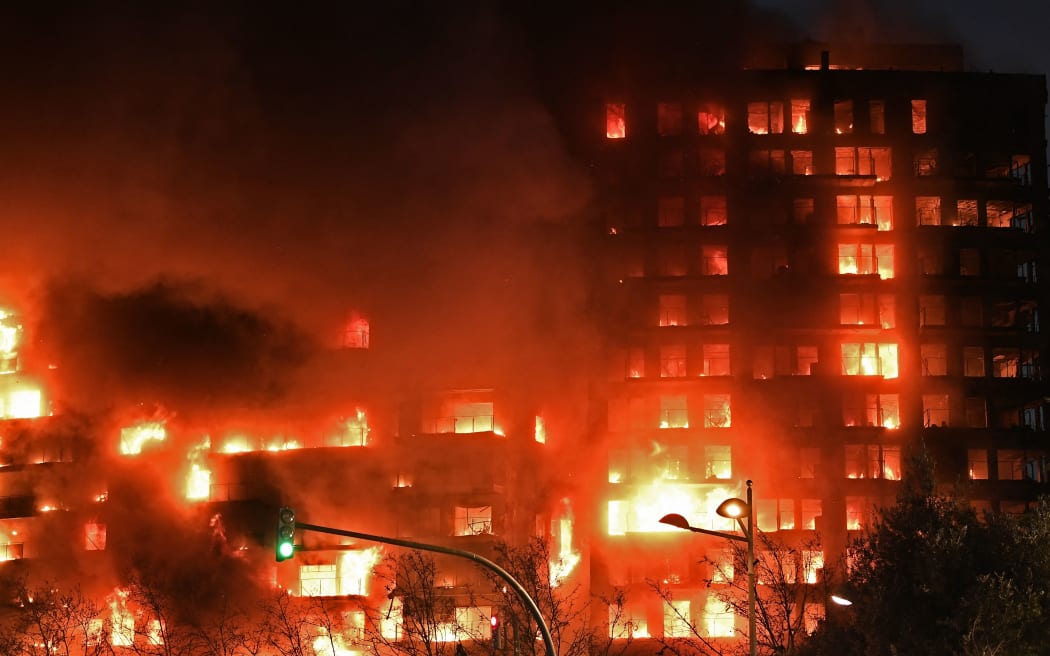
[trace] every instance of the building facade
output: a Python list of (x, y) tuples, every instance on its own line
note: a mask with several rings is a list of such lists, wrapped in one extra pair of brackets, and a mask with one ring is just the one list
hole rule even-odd
[(908, 71), (876, 54), (794, 51), (780, 68), (610, 85), (591, 121), (607, 258), (605, 302), (611, 308), (607, 381), (599, 395), (606, 406), (603, 441), (609, 448), (592, 554), (594, 585), (625, 585), (639, 591), (632, 613), (638, 636), (675, 636), (681, 615), (652, 593), (652, 581), (667, 583), (684, 614), (712, 638), (734, 634), (707, 581), (718, 578), (712, 565), (698, 564), (719, 541), (685, 534), (657, 521), (666, 513), (680, 513), (698, 528), (734, 530), (713, 511), (728, 496), (743, 496), (743, 480), (754, 479), (757, 528), (798, 545), (819, 534), (822, 546), (798, 575), (814, 583), (823, 564), (837, 561), (851, 535), (869, 525), (876, 506), (893, 501), (909, 447), (926, 445), (946, 490), (959, 483), (976, 508), (1020, 513), (1046, 483), (1046, 386), (1039, 362), (1048, 352), (1038, 313), (1047, 301), (1047, 285), (1038, 272), (1048, 256), (1044, 77), (969, 73), (942, 48), (925, 53), (936, 71), (924, 70), (920, 49)]

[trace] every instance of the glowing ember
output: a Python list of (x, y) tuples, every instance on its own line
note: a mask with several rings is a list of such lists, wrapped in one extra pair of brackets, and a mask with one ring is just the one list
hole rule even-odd
[(135, 455), (140, 454), (144, 445), (149, 442), (160, 442), (165, 440), (167, 436), (165, 425), (163, 421), (150, 421), (140, 423), (130, 427), (122, 428), (120, 435), (120, 452), (124, 455)]

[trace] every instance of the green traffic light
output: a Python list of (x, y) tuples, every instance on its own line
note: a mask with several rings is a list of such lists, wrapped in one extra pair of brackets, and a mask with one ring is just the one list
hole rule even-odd
[(291, 558), (294, 553), (294, 547), (293, 543), (289, 542), (281, 542), (278, 548), (278, 552), (281, 558), (286, 559)]

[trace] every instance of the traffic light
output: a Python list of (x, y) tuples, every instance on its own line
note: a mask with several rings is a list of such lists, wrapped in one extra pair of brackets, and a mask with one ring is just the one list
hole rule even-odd
[(494, 650), (498, 650), (502, 648), (502, 641), (500, 633), (500, 623), (497, 615), (493, 614), (490, 618), (491, 632), (492, 647)]
[(278, 521), (276, 533), (276, 561), (281, 562), (293, 557), (294, 553), (295, 515), (293, 508), (283, 507), (279, 509), (278, 517)]

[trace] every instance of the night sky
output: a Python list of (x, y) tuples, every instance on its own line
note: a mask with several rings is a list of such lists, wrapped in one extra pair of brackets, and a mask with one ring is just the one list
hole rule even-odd
[[(233, 381), (257, 374), (248, 363), (264, 361), (296, 370), (317, 348), (334, 345), (349, 311), (359, 310), (373, 320), (373, 345), (397, 356), (390, 376), (403, 381), (433, 370), (448, 374), (441, 384), (472, 386), (498, 371), (518, 376), (528, 367), (540, 381), (555, 378), (568, 357), (586, 360), (592, 342), (585, 289), (593, 271), (579, 255), (591, 193), (586, 161), (574, 155), (555, 117), (566, 97), (588, 95), (587, 74), (612, 68), (638, 51), (668, 52), (685, 43), (712, 65), (729, 62), (752, 42), (848, 34), (861, 41), (961, 41), (973, 69), (1018, 72), (1050, 71), (1050, 52), (1040, 31), (1049, 23), (1045, 4), (1031, 0), (1006, 4), (943, 0), (867, 3), (760, 1), (711, 3), (443, 3), (392, 2), (363, 8), (354, 3), (180, 5), (164, 8), (106, 3), (65, 9), (0, 9), (0, 78), (5, 81), (0, 130), (8, 165), (0, 172), (0, 225), (7, 237), (0, 269), (0, 300), (24, 309), (59, 364), (91, 373), (68, 392), (72, 399), (124, 394), (161, 370), (174, 377), (156, 389), (185, 387), (204, 373), (184, 363), (215, 361), (215, 351), (231, 354), (222, 378)], [(127, 354), (130, 341), (151, 346)]]

